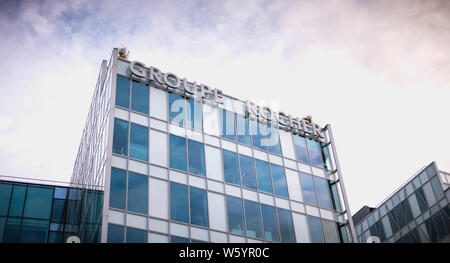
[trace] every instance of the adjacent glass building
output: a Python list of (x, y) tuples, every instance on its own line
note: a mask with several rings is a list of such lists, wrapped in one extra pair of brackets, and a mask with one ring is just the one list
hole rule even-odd
[[(66, 242), (67, 238), (71, 236), (75, 236), (79, 237), (81, 242), (100, 242), (101, 225), (100, 224), (103, 193), (100, 191), (85, 191), (79, 188), (46, 184), (34, 181), (32, 182), (16, 178), (0, 177), (0, 243), (59, 243)], [(93, 199), (92, 198), (96, 200), (89, 205), (87, 201)]]
[(382, 243), (435, 243), (439, 242), (446, 243), (450, 243), (450, 209), (449, 205), (450, 197), (449, 185), (450, 179), (450, 174), (439, 171), (435, 163), (433, 162), (419, 171), (396, 191), (392, 194), (375, 209), (369, 209), (365, 207), (355, 214), (354, 221), (359, 242), (364, 243), (368, 240), (374, 240), (373, 237), (378, 237)]

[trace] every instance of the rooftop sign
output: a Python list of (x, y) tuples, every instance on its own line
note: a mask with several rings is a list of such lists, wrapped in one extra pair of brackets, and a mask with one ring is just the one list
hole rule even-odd
[[(130, 64), (130, 69), (132, 76), (146, 82), (156, 82), (166, 86), (169, 91), (180, 93), (185, 96), (201, 98), (208, 100), (218, 105), (223, 104), (224, 101), (222, 91), (218, 89), (213, 89), (203, 84), (198, 85), (196, 82), (188, 82), (185, 78), (181, 79), (173, 73), (168, 72), (164, 73), (157, 68), (151, 66), (147, 68), (143, 62), (133, 61)], [(266, 123), (270, 123), (275, 125), (282, 129), (305, 136), (312, 137), (319, 140), (324, 140), (324, 133), (321, 127), (315, 123), (311, 123), (301, 118), (296, 118), (281, 112), (275, 112), (270, 109), (271, 108), (258, 106), (253, 102), (247, 100), (245, 108), (246, 116), (253, 120), (256, 119)]]

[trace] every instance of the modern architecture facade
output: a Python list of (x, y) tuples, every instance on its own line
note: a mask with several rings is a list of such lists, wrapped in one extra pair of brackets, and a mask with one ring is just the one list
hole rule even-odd
[[(64, 243), (70, 237), (74, 236), (78, 238), (80, 242), (100, 242), (101, 225), (99, 224), (101, 217), (103, 197), (103, 191), (86, 191), (80, 188), (68, 187), (67, 185), (53, 182), (44, 182), (36, 180), (23, 180), (23, 178), (13, 178), (4, 176), (0, 176), (0, 243)], [(93, 199), (95, 202), (86, 202)]]
[(375, 209), (366, 207), (357, 212), (354, 217), (354, 221), (359, 243), (378, 241), (385, 243), (450, 243), (450, 209), (449, 205), (450, 197), (449, 185), (450, 181), (450, 174), (438, 170), (435, 161), (419, 171), (379, 205)]

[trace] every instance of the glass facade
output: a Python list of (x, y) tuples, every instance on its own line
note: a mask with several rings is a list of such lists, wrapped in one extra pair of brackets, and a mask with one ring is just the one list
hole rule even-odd
[[(348, 242), (348, 235), (351, 230), (342, 205), (342, 192), (337, 191), (340, 184), (336, 174), (331, 174), (335, 166), (329, 136), (319, 139), (311, 135), (295, 134), (280, 125), (250, 118), (245, 110), (245, 102), (223, 95), (223, 104), (216, 103), (206, 96), (185, 92), (197, 90), (191, 83), (180, 82), (185, 90), (173, 88), (161, 81), (149, 80), (131, 75), (128, 61), (116, 58), (113, 53), (112, 61), (118, 62), (102, 68), (97, 88), (101, 102), (93, 100), (93, 105), (100, 105), (102, 123), (96, 123), (93, 112), (89, 117), (88, 133), (83, 138), (73, 182), (105, 187), (105, 208), (102, 213), (109, 213), (103, 220), (101, 242), (313, 242), (307, 216), (316, 216), (320, 221), (326, 220), (342, 233), (338, 235), (338, 242)], [(95, 141), (103, 146), (90, 154), (91, 148), (83, 146)], [(321, 223), (322, 233), (331, 233), (332, 226)], [(309, 181), (303, 182), (302, 174), (309, 175)], [(173, 84), (177, 81), (169, 75), (167, 80)], [(159, 80), (164, 80), (164, 76), (158, 73)], [(89, 170), (98, 171), (90, 176)], [(16, 204), (20, 208), (21, 200)], [(92, 112), (98, 109), (93, 106)]]
[[(0, 243), (64, 243), (69, 236), (79, 236), (82, 242), (100, 242), (100, 235), (101, 227), (100, 222), (103, 194), (100, 192), (91, 192), (87, 193), (79, 199), (73, 198), (79, 189), (48, 185), (36, 184), (8, 181), (0, 181)], [(86, 202), (91, 197), (97, 198), (97, 202), (100, 206), (88, 208)], [(85, 224), (89, 224), (94, 235), (87, 235), (80, 232)], [(75, 213), (68, 212), (75, 207)], [(93, 240), (91, 236), (95, 237)]]
[(441, 181), (433, 163), (420, 171), (397, 191), (368, 215), (355, 225), (359, 242), (365, 243), (369, 237), (374, 236), (380, 238), (381, 242), (390, 243), (427, 243), (442, 242), (446, 243), (450, 242), (450, 214), (449, 201), (445, 195), (444, 190), (444, 185)]

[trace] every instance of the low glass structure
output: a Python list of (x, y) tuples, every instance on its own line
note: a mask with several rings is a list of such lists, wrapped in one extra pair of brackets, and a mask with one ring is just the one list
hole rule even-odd
[(446, 173), (439, 171), (435, 163), (433, 162), (418, 172), (396, 191), (392, 194), (375, 209), (370, 209), (364, 208), (363, 215), (359, 212), (354, 216), (359, 218), (354, 220), (359, 242), (370, 242), (378, 238), (381, 242), (388, 243), (435, 243), (439, 242), (446, 243), (450, 243), (450, 194), (447, 181), (450, 176)]

